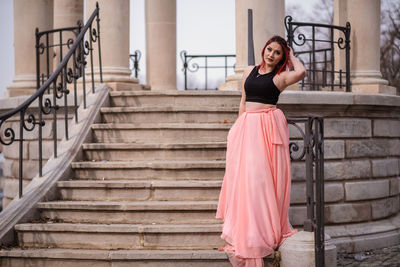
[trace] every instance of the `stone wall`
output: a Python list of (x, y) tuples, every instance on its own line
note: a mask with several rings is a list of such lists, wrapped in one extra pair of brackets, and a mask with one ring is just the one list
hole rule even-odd
[[(2, 203), (4, 209), (8, 204), (18, 193), (19, 179), (19, 164), (18, 160), (19, 156), (19, 142), (15, 140), (13, 144), (3, 147), (4, 160), (3, 165), (3, 198)], [(23, 186), (25, 187), (37, 174), (39, 169), (38, 138), (38, 126), (31, 132), (24, 131), (23, 154)], [(53, 154), (53, 138), (54, 134), (52, 120), (53, 114), (42, 116), (46, 124), (42, 129), (43, 139), (43, 166)], [(27, 98), (25, 95), (18, 97), (13, 97), (4, 99), (0, 99), (0, 114), (12, 109), (24, 102)], [(64, 109), (60, 108), (57, 112), (57, 137), (58, 143), (64, 136), (65, 129), (64, 116)], [(11, 126), (14, 130), (17, 138), (19, 138), (19, 114), (7, 120), (1, 128), (1, 133), (6, 128)], [(38, 120), (37, 109), (37, 104), (35, 101), (31, 106), (35, 108), (29, 109), (27, 114), (33, 113)], [(70, 121), (73, 117), (73, 111), (72, 106), (69, 106), (68, 117)], [(68, 103), (73, 103), (73, 95), (68, 96)], [(60, 102), (64, 100), (57, 100)], [(27, 124), (28, 127), (32, 126)]]
[[(280, 99), (279, 106), (284, 112), (286, 116), (299, 117), (309, 114), (316, 114), (324, 116), (325, 158), (324, 170), (325, 186), (325, 222), (327, 226), (327, 230), (333, 237), (349, 225), (360, 226), (352, 229), (354, 235), (374, 234), (400, 228), (400, 221), (396, 219), (399, 213), (399, 193), (400, 179), (399, 175), (400, 155), (400, 97), (396, 96), (331, 92), (285, 92)], [(292, 188), (290, 218), (293, 225), (301, 227), (306, 217), (305, 196), (305, 161), (292, 163)], [(374, 229), (367, 225), (375, 225), (375, 222), (389, 223), (391, 226), (386, 229)], [(398, 240), (400, 234), (393, 232), (389, 240)], [(291, 137), (297, 137), (296, 132), (290, 127)], [(344, 247), (338, 249), (354, 251), (354, 248)], [(361, 250), (369, 247), (359, 248)], [(352, 234), (347, 233), (347, 237)]]

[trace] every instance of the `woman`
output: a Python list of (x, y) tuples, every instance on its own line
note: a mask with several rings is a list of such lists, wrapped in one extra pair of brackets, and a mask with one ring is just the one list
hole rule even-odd
[(303, 79), (306, 74), (306, 70), (300, 61), (293, 56), (293, 52), (281, 36), (273, 36), (266, 44), (262, 51), (262, 61), (260, 65), (247, 67), (244, 71), (242, 85), (242, 96), (239, 109), (239, 116), (229, 132), (228, 136), (225, 174), (220, 195), (216, 217), (224, 220), (222, 237), (228, 244), (224, 248), (233, 266), (264, 266), (263, 257), (273, 253), (285, 238), (296, 232), (291, 226), (288, 219), (288, 213), (290, 202), (290, 183), (291, 179), (290, 170), (289, 137), (287, 121), (282, 111), (275, 106), (281, 93), (286, 87)]

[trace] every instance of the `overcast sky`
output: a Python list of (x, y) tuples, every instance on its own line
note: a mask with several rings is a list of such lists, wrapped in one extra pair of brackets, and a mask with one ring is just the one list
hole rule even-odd
[[(235, 0), (177, 0), (177, 81), (179, 90), (183, 88), (182, 63), (179, 57), (179, 52), (185, 50), (192, 54), (235, 54)], [(7, 86), (11, 85), (14, 74), (13, 22), (13, 0), (0, 0), (0, 34), (1, 38), (0, 47), (0, 98), (2, 98)], [(140, 63), (141, 70), (139, 78), (140, 82), (144, 82), (145, 61), (144, 8), (144, 0), (131, 0), (131, 33), (130, 48), (131, 52), (137, 49), (143, 53)], [(317, 0), (286, 0), (286, 7), (300, 4), (307, 12)]]

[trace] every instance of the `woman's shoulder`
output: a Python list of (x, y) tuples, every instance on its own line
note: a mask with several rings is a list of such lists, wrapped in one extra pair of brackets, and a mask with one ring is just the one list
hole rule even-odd
[(244, 70), (244, 74), (247, 76), (254, 70), (256, 66), (252, 65), (245, 67)]

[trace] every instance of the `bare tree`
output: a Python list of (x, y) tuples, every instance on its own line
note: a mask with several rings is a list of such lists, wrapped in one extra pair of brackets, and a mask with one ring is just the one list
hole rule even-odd
[(385, 1), (382, 6), (381, 19), (381, 33), (380, 66), (383, 78), (389, 81), (389, 85), (393, 86), (397, 88), (397, 94), (400, 95), (400, 3), (393, 1)]

